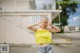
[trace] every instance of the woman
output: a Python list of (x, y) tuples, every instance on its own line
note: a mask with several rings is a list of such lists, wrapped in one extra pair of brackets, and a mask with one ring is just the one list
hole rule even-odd
[[(52, 47), (51, 46), (52, 40), (51, 36), (51, 32), (60, 32), (60, 29), (56, 26), (51, 26), (53, 25), (49, 23), (48, 20), (49, 19), (43, 18), (40, 23), (29, 26), (27, 28), (35, 32), (36, 43), (39, 45), (39, 53), (53, 53)], [(36, 26), (39, 25), (39, 28), (38, 29), (33, 26)]]

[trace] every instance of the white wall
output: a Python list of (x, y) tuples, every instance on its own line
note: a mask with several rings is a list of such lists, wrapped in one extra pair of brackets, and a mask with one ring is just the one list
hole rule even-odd
[(5, 25), (6, 26), (4, 21), (4, 24), (2, 19), (0, 19), (0, 43), (1, 43), (5, 42), (6, 36), (5, 32), (6, 33)]
[(10, 11), (19, 10), (28, 10), (29, 8), (29, 2), (27, 1), (14, 1), (16, 0), (12, 1), (8, 1), (4, 0), (6, 1), (2, 0), (1, 2), (2, 2), (1, 6), (2, 4), (2, 9), (6, 11)]
[[(32, 43), (32, 42), (35, 42), (30, 40), (30, 37), (31, 39), (34, 40), (33, 36), (31, 36), (32, 34), (30, 35), (29, 32), (25, 32), (25, 31), (16, 26), (17, 25), (23, 27), (25, 30), (27, 25), (28, 25), (28, 21), (27, 20), (28, 20), (28, 18), (22, 18), (20, 16), (17, 16), (15, 17), (15, 15), (13, 16), (11, 15), (11, 16), (9, 16), (8, 15), (4, 17), (5, 18), (10, 21), (10, 22), (4, 20), (3, 18), (0, 18), (0, 42), (3, 42), (4, 43), (4, 42), (8, 42), (8, 43), (17, 43), (18, 42), (18, 43)], [(2, 9), (3, 11), (10, 11), (13, 12), (14, 10), (21, 10), (21, 11), (23, 10), (24, 11), (24, 10), (29, 10), (29, 3), (28, 0), (20, 1), (20, 0), (0, 0), (0, 7), (2, 7)], [(24, 21), (21, 21), (23, 19)], [(12, 22), (11, 24), (10, 22)], [(24, 24), (24, 22), (26, 23)], [(13, 25), (12, 23), (14, 23)], [(1, 13), (0, 14), (1, 14)], [(7, 14), (7, 13), (6, 13)], [(13, 13), (14, 14), (14, 13)], [(4, 15), (4, 14), (3, 14)], [(14, 24), (15, 24), (15, 25)], [(28, 37), (28, 38), (27, 38)], [(32, 37), (32, 38), (31, 38)]]
[[(29, 19), (27, 17), (22, 17), (21, 19), (20, 17), (14, 17), (14, 16), (12, 16), (10, 17), (10, 16), (6, 16), (5, 18), (7, 19), (7, 20), (5, 20), (3, 18), (0, 18), (0, 42), (15, 43), (17, 44), (17, 43), (35, 43), (34, 35), (30, 33), (27, 28), (27, 25), (29, 25), (29, 21), (28, 21)], [(19, 27), (22, 27), (22, 29), (20, 28)], [(16, 27), (19, 26), (19, 27)], [(16, 26), (16, 25), (18, 25)], [(23, 30), (23, 29), (25, 29)], [(8, 21), (7, 21), (8, 20)], [(13, 24), (14, 23), (14, 24)], [(33, 41), (32, 41), (33, 40)]]
[(48, 4), (51, 4), (52, 5), (51, 9), (55, 10), (56, 8), (56, 4), (55, 0), (35, 0), (36, 2), (35, 1), (36, 5), (36, 8), (39, 10), (44, 9), (44, 6), (47, 5), (47, 8), (45, 8), (50, 10)]

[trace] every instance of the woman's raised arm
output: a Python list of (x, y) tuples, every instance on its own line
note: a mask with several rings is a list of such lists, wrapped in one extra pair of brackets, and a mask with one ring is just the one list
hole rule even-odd
[(33, 27), (39, 25), (37, 24), (32, 24), (34, 25), (27, 26), (27, 28), (35, 32), (37, 31), (37, 28)]
[(37, 31), (37, 28), (33, 27), (38, 25), (42, 22), (39, 22), (39, 23), (28, 26), (27, 28), (35, 32)]
[(51, 32), (60, 32), (61, 31), (60, 28), (51, 24), (49, 24), (49, 26), (48, 30)]

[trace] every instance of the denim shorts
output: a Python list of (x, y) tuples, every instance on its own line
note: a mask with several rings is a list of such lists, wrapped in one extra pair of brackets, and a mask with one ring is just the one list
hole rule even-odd
[(47, 44), (49, 45), (43, 47), (39, 47), (38, 53), (53, 53), (53, 50), (51, 44)]

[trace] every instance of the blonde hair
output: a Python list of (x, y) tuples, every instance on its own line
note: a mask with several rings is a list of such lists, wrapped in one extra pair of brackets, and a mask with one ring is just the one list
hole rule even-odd
[(42, 16), (41, 22), (43, 20), (47, 20), (48, 21), (49, 20), (48, 17), (44, 16)]

